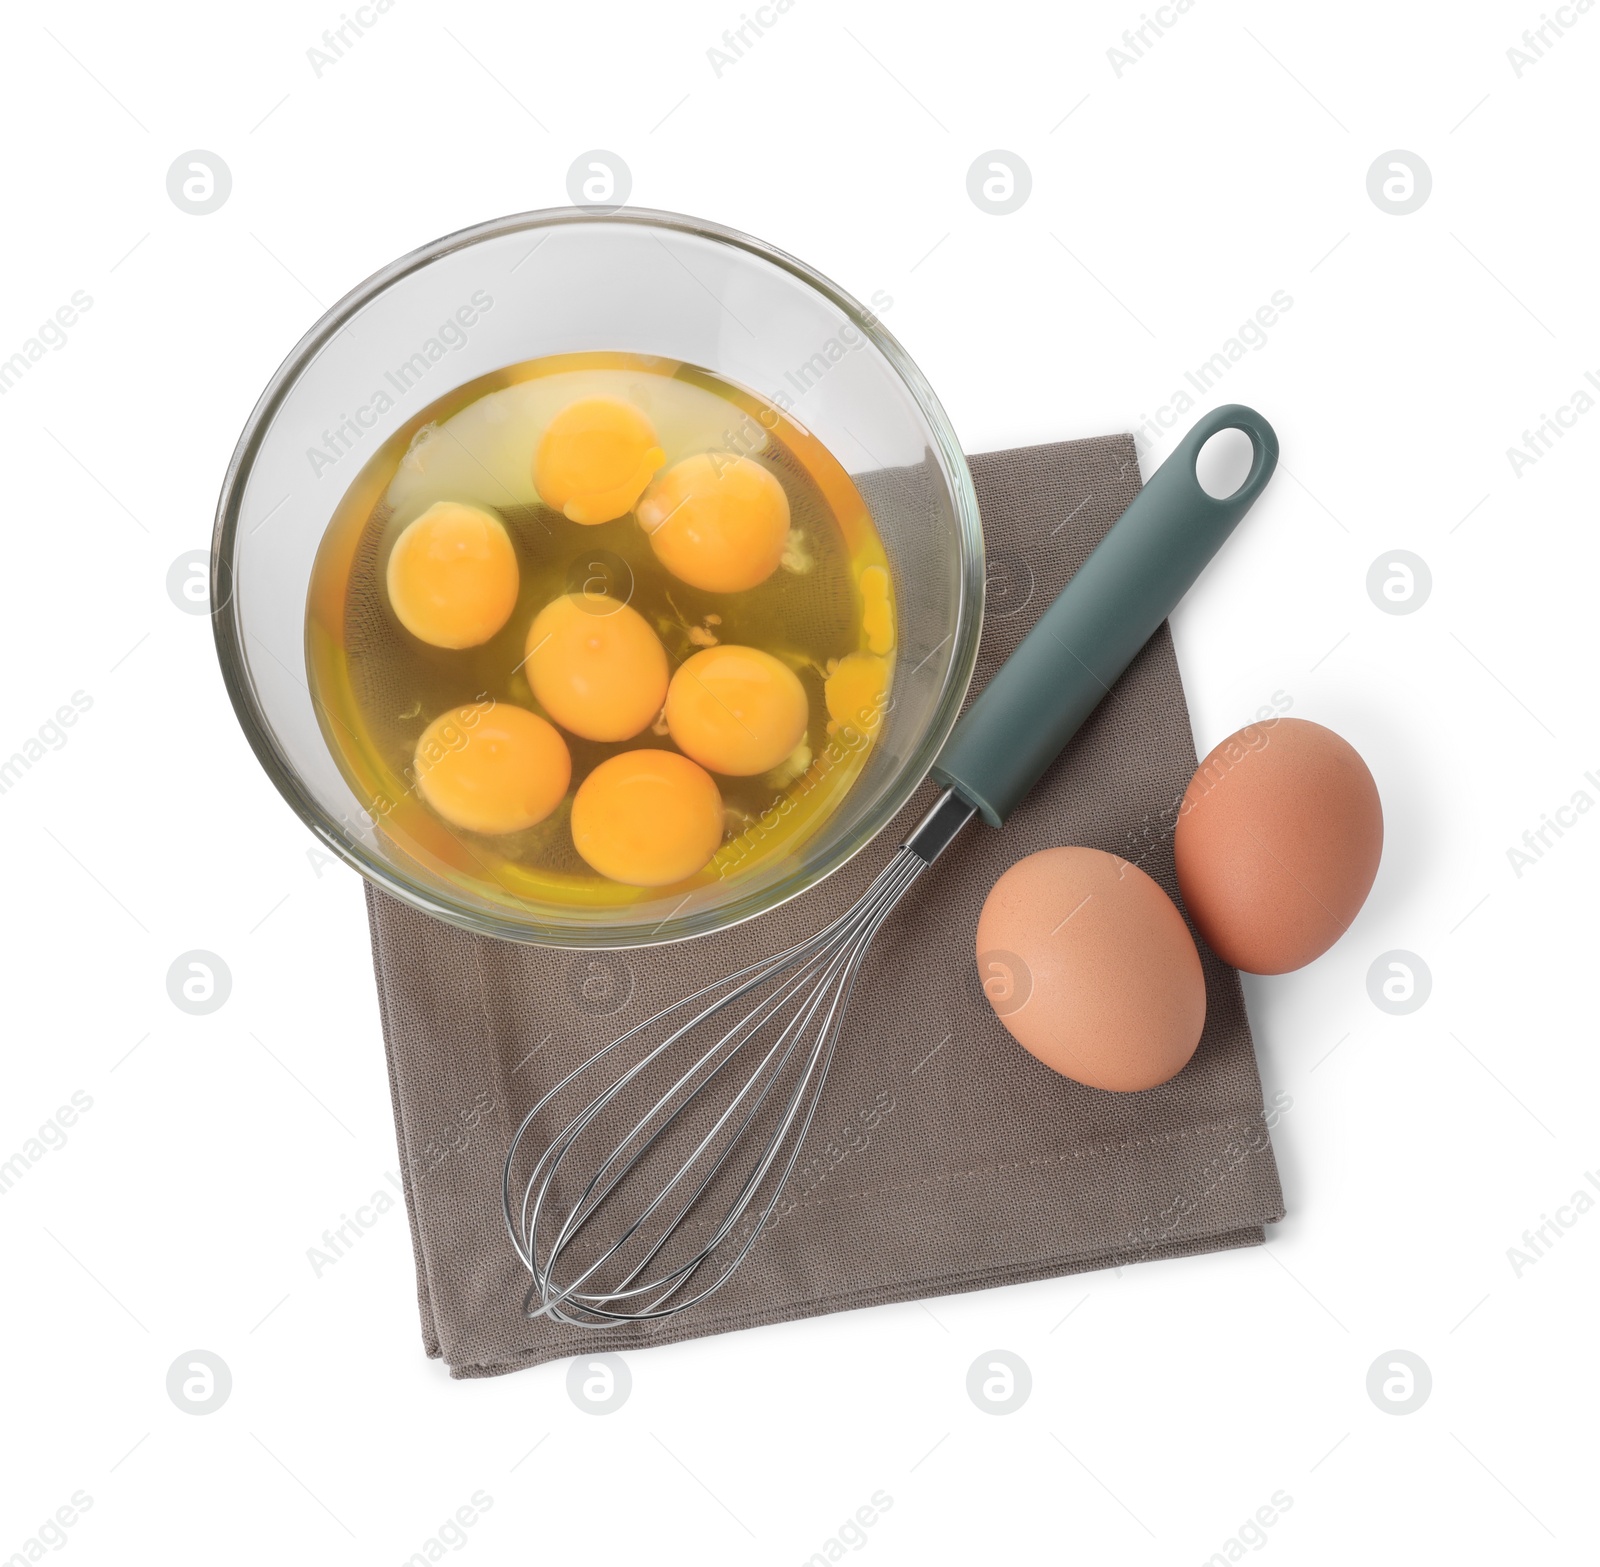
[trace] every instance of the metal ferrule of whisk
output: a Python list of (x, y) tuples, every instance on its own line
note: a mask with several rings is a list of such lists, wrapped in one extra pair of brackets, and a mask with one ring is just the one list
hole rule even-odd
[(815, 1115), (858, 974), (873, 938), (904, 895), (975, 813), (964, 799), (947, 789), (854, 906), (814, 936), (700, 990), (627, 1031), (557, 1083), (526, 1115), (512, 1139), (503, 1170), (503, 1213), (514, 1248), (532, 1280), (524, 1300), (525, 1315), (591, 1327), (659, 1319), (690, 1308), (719, 1289), (740, 1265), (776, 1214)]

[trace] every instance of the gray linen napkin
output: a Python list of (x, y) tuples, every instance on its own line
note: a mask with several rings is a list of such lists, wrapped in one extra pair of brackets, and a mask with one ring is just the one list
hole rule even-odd
[[(997, 1021), (981, 991), (972, 947), (977, 915), (990, 886), (1012, 862), (1039, 849), (1068, 843), (1102, 847), (1140, 864), (1176, 899), (1170, 826), (1197, 759), (1170, 635), (1163, 626), (1002, 832), (975, 823), (915, 887), (879, 936), (860, 979), (821, 1105), (780, 1215), (721, 1293), (663, 1323), (595, 1331), (523, 1318), (526, 1283), (500, 1217), (501, 1159), (519, 1117), (559, 1075), (660, 1006), (818, 929), (857, 898), (937, 793), (925, 784), (892, 830), (821, 886), (764, 917), (713, 937), (638, 952), (573, 954), (476, 938), (367, 888), (373, 950), (426, 1350), (461, 1377), (497, 1374), (561, 1357), (638, 1347), (821, 1313), (1252, 1244), (1284, 1213), (1239, 978), (1201, 945), (1209, 1002), (1197, 1055), (1173, 1083), (1135, 1096), (1099, 1092), (1058, 1077), (1020, 1049)], [(989, 606), (972, 694), (976, 694), (1135, 494), (1140, 482), (1132, 438), (1117, 436), (990, 453), (970, 458), (989, 550)]]

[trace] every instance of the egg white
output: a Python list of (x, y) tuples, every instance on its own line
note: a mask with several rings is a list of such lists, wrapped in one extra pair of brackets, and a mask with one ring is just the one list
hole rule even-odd
[(487, 394), (440, 423), (425, 426), (413, 440), (386, 492), (394, 527), (403, 527), (437, 501), (454, 500), (495, 508), (526, 506), (539, 501), (533, 482), (533, 455), (551, 419), (564, 407), (582, 398), (603, 395), (633, 403), (650, 419), (665, 454), (664, 468), (692, 454), (731, 446), (749, 456), (765, 450), (768, 438), (760, 423), (716, 394), (673, 377), (636, 371), (591, 369), (540, 377)]

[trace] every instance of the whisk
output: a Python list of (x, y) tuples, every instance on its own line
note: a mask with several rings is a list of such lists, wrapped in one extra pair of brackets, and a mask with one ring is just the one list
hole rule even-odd
[[(630, 1029), (557, 1082), (524, 1117), (510, 1143), (503, 1170), (502, 1209), (513, 1247), (531, 1279), (522, 1307), (526, 1316), (591, 1327), (657, 1320), (691, 1308), (722, 1287), (776, 1220), (819, 1104), (856, 981), (873, 939), (907, 893), (976, 814), (997, 828), (1031, 788), (1168, 614), (1260, 493), (1277, 465), (1277, 441), (1270, 425), (1251, 409), (1232, 404), (1208, 414), (1187, 434), (961, 718), (931, 771), (946, 789), (854, 906), (816, 934), (699, 990)], [(1252, 469), (1240, 488), (1220, 500), (1200, 487), (1195, 466), (1201, 445), (1224, 428), (1243, 430), (1253, 445)], [(546, 1121), (559, 1126), (518, 1180), (523, 1146)]]

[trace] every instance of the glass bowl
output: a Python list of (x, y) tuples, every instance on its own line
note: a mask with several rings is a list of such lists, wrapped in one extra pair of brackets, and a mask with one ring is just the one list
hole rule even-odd
[[(984, 573), (978, 504), (958, 441), (932, 389), (874, 313), (798, 260), (743, 234), (679, 215), (636, 209), (568, 208), (508, 216), (440, 239), (387, 266), (334, 305), (292, 351), (255, 407), (236, 448), (220, 495), (212, 552), (212, 616), (222, 671), (239, 720), (261, 764), (290, 805), (330, 850), (388, 893), (471, 931), (520, 942), (574, 948), (637, 947), (705, 934), (765, 912), (830, 875), (885, 828), (924, 778), (958, 715), (979, 646)], [(891, 564), (899, 626), (893, 697), (855, 782), (817, 829), (789, 852), (700, 885), (638, 892), (635, 902), (601, 909), (531, 899), (463, 883), (370, 811), (346, 779), (325, 738), (306, 673), (306, 609), (313, 562), (336, 505), (374, 451), (450, 390), (525, 360), (613, 350), (698, 366), (775, 403), (838, 458), (865, 497)]]

